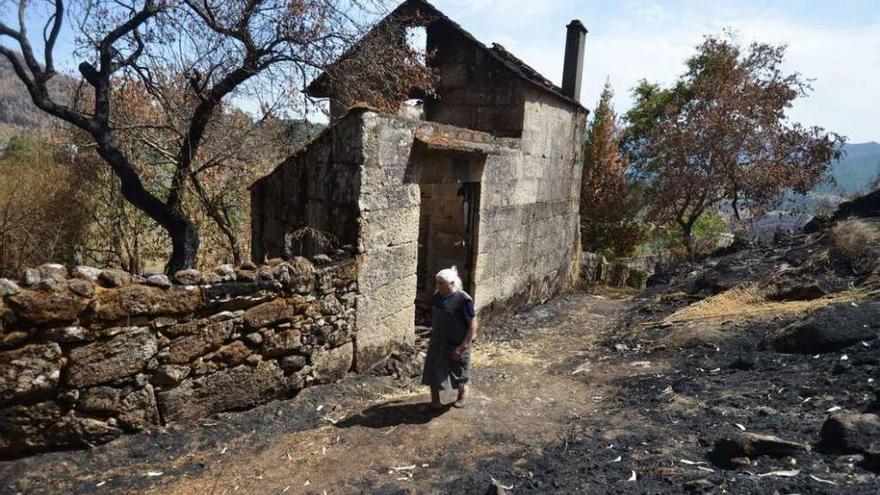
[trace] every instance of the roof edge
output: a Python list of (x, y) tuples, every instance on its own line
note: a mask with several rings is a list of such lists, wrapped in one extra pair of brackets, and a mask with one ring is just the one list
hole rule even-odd
[[(468, 40), (484, 51), (515, 75), (518, 79), (573, 106), (578, 109), (588, 111), (580, 101), (564, 94), (561, 88), (548, 86), (528, 77), (508, 59), (502, 56), (493, 49), (485, 44), (426, 0), (406, 0), (381, 20), (363, 36), (365, 37), (374, 31), (377, 27), (388, 19), (408, 8), (419, 7), (424, 7), (439, 20), (448, 23), (451, 27), (459, 32)], [(319, 87), (325, 82), (327, 72), (325, 70), (311, 82), (302, 92), (316, 98), (326, 98), (331, 97)], [(547, 78), (505, 49), (504, 52), (530, 71), (549, 82)], [(357, 42), (334, 62), (334, 64), (352, 53), (359, 42)], [(586, 32), (585, 28), (581, 21), (574, 19), (571, 24), (578, 25)]]

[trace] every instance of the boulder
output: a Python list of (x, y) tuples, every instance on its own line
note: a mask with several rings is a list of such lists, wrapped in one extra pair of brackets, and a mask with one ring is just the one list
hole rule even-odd
[(89, 300), (70, 292), (46, 292), (30, 290), (22, 290), (19, 294), (7, 297), (8, 303), (22, 320), (35, 325), (57, 322), (66, 322), (76, 320), (82, 311), (87, 307)]
[(167, 288), (171, 287), (172, 283), (166, 275), (162, 274), (155, 274), (148, 277), (147, 276), (146, 283), (151, 286), (163, 288)]
[(748, 463), (748, 459), (762, 456), (779, 457), (791, 456), (810, 450), (807, 445), (784, 440), (772, 435), (747, 432), (741, 432), (734, 435), (721, 438), (715, 442), (714, 449), (709, 455), (710, 460), (719, 467), (729, 468)]
[(200, 271), (193, 269), (188, 269), (186, 270), (181, 270), (175, 273), (174, 278), (177, 283), (185, 285), (196, 285), (202, 283), (202, 275)]
[(113, 290), (102, 291), (93, 300), (94, 313), (96, 317), (103, 320), (119, 320), (134, 316), (149, 316), (190, 313), (198, 309), (201, 304), (201, 294), (197, 288), (189, 288), (177, 287), (167, 290), (141, 285), (130, 285)]
[(256, 306), (247, 310), (244, 315), (244, 324), (246, 329), (250, 330), (254, 330), (280, 323), (292, 321), (297, 312), (297, 305), (289, 304), (287, 300), (281, 299), (277, 299)]
[(70, 364), (67, 375), (68, 384), (75, 387), (79, 387), (103, 383), (133, 375), (144, 368), (147, 363), (158, 351), (158, 346), (156, 337), (149, 329), (133, 327), (123, 331), (110, 339), (96, 342), (70, 350)]
[(55, 263), (47, 263), (38, 267), (39, 276), (41, 281), (52, 280), (58, 283), (61, 283), (66, 281), (68, 274), (67, 268), (63, 265)]
[(764, 289), (765, 299), (776, 301), (804, 301), (817, 299), (826, 295), (827, 293), (820, 285), (815, 276), (810, 276), (798, 273), (792, 270), (788, 270), (779, 273), (772, 276)]
[(880, 217), (880, 189), (868, 194), (840, 204), (831, 218), (832, 222), (852, 217), (867, 218), (873, 218)]
[(0, 404), (26, 399), (38, 398), (51, 394), (56, 388), (60, 378), (62, 353), (59, 345), (55, 343), (47, 344), (32, 344), (12, 351), (0, 352)]
[(80, 279), (87, 280), (94, 282), (97, 281), (102, 271), (101, 269), (83, 265), (75, 266), (72, 272), (73, 277)]
[(180, 383), (183, 379), (187, 377), (190, 371), (190, 366), (174, 365), (162, 365), (153, 373), (153, 384), (165, 387), (175, 386)]
[(312, 356), (312, 370), (316, 383), (329, 383), (337, 381), (343, 378), (352, 365), (353, 359), (353, 344), (349, 343), (335, 349), (327, 350), (318, 352)]
[(261, 345), (261, 354), (269, 358), (280, 357), (302, 347), (300, 331), (295, 329), (288, 329), (277, 331), (269, 330), (264, 332), (263, 339)]
[(19, 293), (20, 289), (16, 283), (6, 278), (0, 278), (0, 298), (5, 296), (12, 295)]
[(88, 413), (104, 415), (108, 415), (117, 413), (123, 392), (119, 389), (107, 386), (98, 386), (83, 390), (79, 398), (77, 405), (78, 410)]
[(163, 328), (163, 333), (171, 337), (176, 337), (195, 334), (202, 328), (209, 324), (210, 322), (206, 320), (196, 320), (183, 323), (173, 324)]
[(214, 352), (205, 356), (203, 360), (222, 364), (226, 367), (231, 367), (242, 363), (253, 353), (243, 341), (235, 341), (221, 347)]
[(810, 354), (832, 352), (839, 350), (864, 340), (877, 338), (880, 327), (880, 302), (869, 302), (867, 303), (842, 303), (830, 305), (813, 312), (807, 319), (787, 326), (773, 336), (771, 342), (773, 348), (781, 352)]
[(52, 448), (85, 446), (87, 442), (93, 444), (102, 443), (112, 440), (121, 434), (121, 430), (97, 419), (79, 417), (72, 413), (64, 414), (61, 407), (52, 401), (34, 404), (14, 406), (0, 411), (0, 422), (3, 426), (0, 430), (0, 459), (8, 459)]
[(176, 387), (167, 391), (159, 392), (158, 397), (159, 407), (165, 420), (169, 422), (182, 422), (194, 420), (218, 412), (249, 407), (281, 396), (285, 390), (285, 380), (281, 370), (276, 363), (269, 361), (262, 361), (255, 367), (244, 365), (224, 370), (198, 378), (186, 380)]
[(871, 450), (872, 444), (880, 443), (880, 417), (876, 414), (839, 413), (831, 416), (825, 421), (820, 432), (821, 442), (821, 447), (831, 452), (843, 454), (851, 454), (864, 453)]
[[(164, 361), (173, 364), (183, 364), (191, 361), (196, 357), (204, 354), (220, 346), (231, 336), (235, 323), (231, 320), (221, 322), (211, 323), (201, 327), (193, 333), (176, 338), (169, 344)], [(170, 328), (180, 327), (179, 325)]]
[(91, 281), (82, 279), (74, 279), (69, 282), (68, 286), (71, 291), (76, 294), (83, 297), (88, 298), (93, 297), (95, 292), (94, 285)]
[(129, 394), (120, 402), (118, 412), (118, 418), (121, 425), (128, 430), (135, 431), (145, 431), (160, 425), (160, 420), (154, 392), (152, 385), (148, 384), (143, 388), (135, 391)]
[(122, 270), (114, 269), (104, 269), (98, 277), (98, 282), (103, 286), (112, 288), (119, 287), (129, 284), (131, 281), (131, 276), (129, 273)]

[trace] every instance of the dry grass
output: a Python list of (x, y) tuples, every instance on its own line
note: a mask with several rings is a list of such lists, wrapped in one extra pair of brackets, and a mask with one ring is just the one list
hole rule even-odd
[(858, 273), (870, 273), (880, 265), (880, 223), (861, 219), (847, 219), (837, 222), (831, 229), (829, 235), (829, 243), (833, 254), (847, 261), (853, 270)]
[(664, 323), (680, 323), (694, 321), (746, 317), (805, 314), (835, 303), (856, 301), (868, 299), (880, 295), (880, 290), (862, 287), (812, 300), (780, 301), (772, 301), (765, 299), (760, 289), (755, 284), (741, 287), (737, 287), (693, 304), (670, 315), (664, 319)]
[(515, 342), (507, 341), (495, 342), (493, 341), (477, 342), (473, 349), (471, 359), (472, 364), (477, 366), (484, 367), (504, 365), (522, 365), (529, 366), (539, 363), (538, 359), (530, 355), (526, 354), (521, 344)]

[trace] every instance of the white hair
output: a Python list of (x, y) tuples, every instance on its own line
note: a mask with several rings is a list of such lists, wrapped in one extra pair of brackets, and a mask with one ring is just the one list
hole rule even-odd
[(436, 280), (449, 284), (453, 292), (457, 291), (462, 290), (462, 282), (456, 267), (452, 266), (451, 268), (444, 269), (439, 271), (436, 276)]

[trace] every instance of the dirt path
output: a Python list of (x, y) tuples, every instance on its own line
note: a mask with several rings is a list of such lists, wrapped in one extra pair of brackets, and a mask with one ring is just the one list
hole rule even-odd
[(602, 382), (578, 379), (588, 373), (595, 379), (595, 371), (580, 367), (594, 351), (592, 343), (626, 306), (626, 301), (574, 294), (528, 314), (506, 319), (487, 329), (490, 339), (483, 339), (473, 353), (477, 379), (467, 409), (450, 408), (431, 418), (417, 410), (426, 399), (424, 387), (409, 387), (388, 395), (349, 405), (321, 404), (327, 424), (318, 428), (281, 435), (259, 452), (246, 458), (231, 455), (197, 477), (155, 488), (154, 493), (320, 493), (354, 493), (360, 491), (396, 491), (430, 492), (442, 486), (453, 487), (462, 477), (483, 479), (487, 487), (493, 478), (509, 486), (504, 472), (474, 472), (482, 459), (520, 457), (523, 465), (544, 447), (566, 439), (572, 419), (600, 412), (597, 406), (611, 392)]
[(129, 436), (90, 450), (46, 454), (0, 464), (0, 493), (277, 494), (424, 493), (483, 494), (494, 480), (514, 493), (801, 493), (877, 494), (880, 476), (861, 467), (858, 457), (827, 454), (812, 448), (791, 457), (758, 457), (743, 469), (719, 469), (707, 456), (717, 438), (743, 430), (774, 435), (814, 448), (829, 409), (865, 410), (880, 379), (879, 342), (863, 343), (847, 350), (846, 366), (837, 352), (814, 356), (780, 354), (754, 346), (777, 321), (724, 320), (688, 325), (647, 325), (670, 310), (638, 300), (580, 292), (563, 296), (524, 313), (505, 317), (485, 327), (473, 354), (475, 379), (469, 407), (429, 416), (417, 411), (427, 398), (426, 390), (414, 381), (358, 375), (336, 384), (307, 388), (293, 400), (274, 402), (245, 412), (220, 414), (196, 425), (177, 426), (149, 435)]

